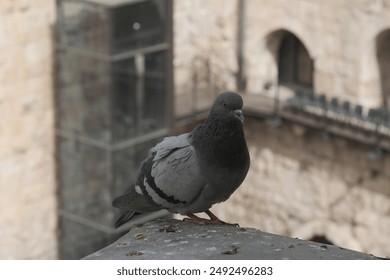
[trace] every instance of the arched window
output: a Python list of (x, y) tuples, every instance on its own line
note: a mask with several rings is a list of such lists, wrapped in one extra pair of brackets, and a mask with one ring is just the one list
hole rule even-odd
[(383, 105), (390, 109), (390, 29), (387, 29), (379, 34), (376, 41), (377, 57), (381, 83), (381, 90), (383, 98)]
[(282, 37), (279, 49), (278, 58), (278, 83), (287, 86), (301, 86), (309, 88), (313, 88), (313, 61), (310, 56), (307, 50), (300, 40), (293, 34), (287, 31), (283, 37)]

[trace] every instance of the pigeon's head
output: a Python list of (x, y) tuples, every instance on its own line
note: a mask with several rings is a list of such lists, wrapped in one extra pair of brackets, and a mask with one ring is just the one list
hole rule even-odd
[(244, 118), (242, 110), (243, 105), (243, 101), (240, 95), (236, 93), (232, 92), (224, 92), (219, 95), (214, 102), (214, 103), (211, 110), (212, 113), (216, 113), (220, 116), (226, 115), (224, 116), (233, 116), (237, 118), (242, 122), (240, 123), (244, 123)]

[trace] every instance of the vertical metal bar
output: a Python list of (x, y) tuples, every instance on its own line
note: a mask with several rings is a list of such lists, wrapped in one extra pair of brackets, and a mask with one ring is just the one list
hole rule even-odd
[(57, 22), (56, 26), (58, 31), (57, 33), (56, 44), (57, 42), (57, 46), (59, 42), (64, 45), (67, 46), (68, 44), (67, 35), (66, 37), (64, 25), (65, 23), (64, 12), (64, 8), (63, 1), (61, 0), (56, 0), (57, 9), (56, 10)]
[(280, 85), (278, 84), (273, 88), (275, 88), (274, 103), (274, 112), (273, 112), (275, 116), (278, 116), (279, 115), (280, 101)]
[(236, 84), (238, 90), (242, 92), (245, 91), (246, 87), (245, 66), (243, 54), (244, 50), (245, 30), (244, 26), (245, 14), (245, 0), (239, 0), (238, 3), (238, 15), (237, 38), (237, 56), (238, 70)]
[[(198, 83), (198, 74), (196, 66), (195, 69), (192, 74), (192, 78), (191, 97), (191, 110), (192, 108), (191, 116), (193, 117), (196, 115), (197, 111), (197, 107), (198, 97), (197, 99), (198, 89), (197, 85)], [(196, 59), (198, 59), (197, 57)], [(195, 62), (196, 64), (196, 61)]]
[(175, 99), (174, 82), (173, 59), (174, 59), (173, 46), (173, 5), (172, 0), (166, 0), (166, 12), (167, 10), (166, 19), (166, 41), (170, 44), (166, 52), (166, 62), (165, 60), (166, 67), (166, 83), (165, 87), (166, 101), (166, 110), (165, 114), (166, 124), (170, 131), (172, 131), (174, 126), (173, 122), (174, 118), (174, 105)]
[[(109, 170), (108, 174), (109, 190), (110, 197), (112, 200), (115, 196), (115, 180), (116, 168), (114, 160), (113, 149), (116, 140), (115, 137), (114, 118), (115, 110), (114, 105), (115, 107), (115, 88), (114, 83), (115, 79), (114, 75), (116, 75), (114, 71), (114, 63), (108, 60), (104, 61), (105, 64), (107, 64), (107, 69), (108, 73), (104, 73), (109, 77), (108, 86), (108, 95), (109, 124), (109, 130), (110, 136), (109, 149), (106, 150), (108, 170)], [(111, 55), (112, 47), (112, 39), (113, 29), (112, 25), (113, 11), (108, 9), (108, 28), (104, 30), (109, 34), (105, 34), (104, 38), (109, 38), (107, 43), (107, 56)], [(112, 211), (111, 214), (114, 216)]]
[(292, 70), (293, 72), (292, 83), (295, 85), (300, 83), (299, 78), (298, 71), (300, 71), (299, 63), (300, 49), (301, 48), (303, 47), (295, 36), (291, 34), (292, 47), (293, 51), (292, 62)]
[(136, 118), (137, 128), (135, 129), (143, 128), (143, 121), (144, 98), (144, 93), (145, 71), (145, 59), (144, 54), (140, 53), (138, 53), (135, 57), (135, 66), (137, 78), (136, 87), (136, 105), (137, 111)]

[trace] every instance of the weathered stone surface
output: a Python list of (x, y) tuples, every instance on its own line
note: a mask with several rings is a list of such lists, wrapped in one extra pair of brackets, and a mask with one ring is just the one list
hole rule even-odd
[(329, 245), (270, 234), (253, 228), (243, 228), (225, 225), (201, 225), (179, 220), (170, 220), (162, 219), (131, 228), (130, 232), (111, 245), (83, 258), (89, 260), (95, 259), (114, 260), (124, 259), (128, 260), (173, 259), (221, 259), (226, 260), (233, 259), (303, 259), (307, 260), (342, 259), (378, 259), (374, 256)]

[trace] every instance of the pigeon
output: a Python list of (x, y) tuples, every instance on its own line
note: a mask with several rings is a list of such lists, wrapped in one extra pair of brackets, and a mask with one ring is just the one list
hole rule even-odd
[[(197, 223), (208, 224), (229, 224), (222, 221), (209, 210), (215, 204), (227, 200), (236, 189), (241, 185), (247, 174), (250, 164), (250, 157), (243, 130), (244, 118), (242, 110), (243, 100), (239, 94), (232, 92), (224, 92), (217, 96), (205, 121), (197, 126), (191, 132), (175, 136), (166, 137), (154, 147), (150, 149), (148, 156), (140, 165), (135, 186), (130, 188), (128, 192), (114, 199), (111, 205), (125, 211), (115, 224), (116, 229), (139, 214), (153, 212), (165, 209), (172, 213), (177, 213), (188, 217), (187, 220)], [(194, 214), (205, 212), (210, 219), (201, 218)]]

